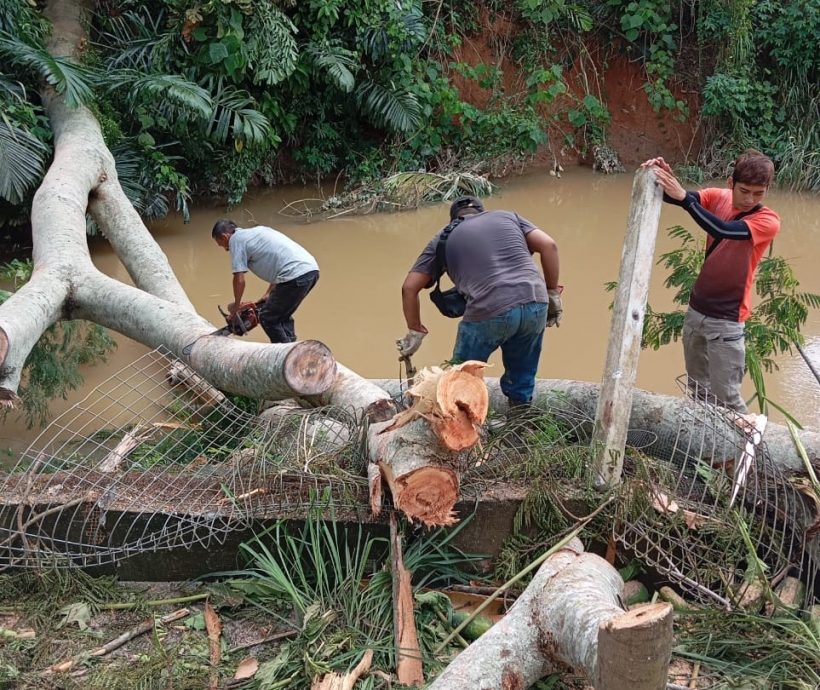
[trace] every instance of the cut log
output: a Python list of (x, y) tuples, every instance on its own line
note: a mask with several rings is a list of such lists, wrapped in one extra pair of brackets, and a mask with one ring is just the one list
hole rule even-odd
[(362, 377), (346, 367), (337, 363), (334, 383), (326, 390), (317, 395), (305, 396), (300, 400), (312, 406), (318, 406), (331, 405), (351, 411), (359, 418), (374, 422), (385, 421), (393, 417), (398, 407), (389, 394), (369, 380)]
[[(437, 367), (426, 368), (418, 373), (415, 384), (407, 393), (414, 400), (410, 408), (398, 414), (388, 422), (371, 425), (368, 432), (370, 462), (378, 467), (392, 494), (394, 506), (412, 519), (433, 527), (457, 522), (453, 509), (458, 497), (459, 477), (456, 465), (458, 457), (453, 454), (470, 448), (479, 441), (480, 426), (486, 418), (488, 407), (487, 389), (482, 376), (486, 363), (472, 361), (444, 370)], [(370, 472), (371, 507), (379, 505), (381, 487)]]
[(451, 466), (452, 454), (440, 445), (437, 437), (426, 420), (417, 419), (398, 430), (386, 431), (393, 422), (384, 422), (371, 425), (368, 430), (368, 442), (371, 461), (379, 467), (382, 477), (389, 487), (395, 508), (404, 512), (407, 517), (430, 526), (450, 525), (457, 521), (453, 508), (458, 498), (459, 476), (455, 468)]
[(393, 617), (397, 667), (395, 671), (400, 684), (420, 687), (424, 682), (421, 651), (419, 645), (414, 616), (414, 603), (410, 572), (404, 567), (402, 552), (401, 535), (398, 529), (396, 516), (394, 512), (390, 518), (392, 590)]
[(383, 432), (399, 429), (417, 418), (425, 418), (445, 448), (452, 451), (462, 451), (475, 445), (479, 438), (479, 430), (487, 415), (488, 407), (487, 388), (483, 381), (483, 370), (486, 366), (484, 362), (469, 361), (445, 370), (438, 367), (428, 367), (418, 373), (414, 384), (406, 394), (414, 400), (410, 408), (394, 417), (393, 424), (386, 427)]
[(668, 602), (642, 605), (601, 625), (598, 632), (598, 664), (595, 685), (596, 690), (664, 690), (667, 682), (673, 637), (673, 608)]
[[(580, 541), (574, 539), (568, 546), (549, 557), (540, 568), (530, 584), (503, 619), (459, 655), (429, 688), (429, 690), (496, 690), (500, 688), (527, 688), (547, 674), (572, 668), (583, 673), (592, 683), (597, 678), (598, 660), (598, 633), (600, 626), (625, 615), (619, 604), (622, 594), (623, 582), (617, 571), (602, 558), (584, 551)], [(656, 690), (657, 686), (643, 685), (639, 681), (629, 687), (633, 690)], [(669, 652), (669, 647), (660, 653), (668, 663)]]

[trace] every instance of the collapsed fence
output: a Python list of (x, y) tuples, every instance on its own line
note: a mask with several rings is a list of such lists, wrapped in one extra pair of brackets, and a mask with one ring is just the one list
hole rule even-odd
[[(309, 409), (285, 401), (257, 414), (212, 388), (166, 352), (156, 349), (115, 374), (45, 428), (0, 482), (0, 569), (111, 565), (140, 553), (221, 545), (231, 533), (266, 520), (304, 517), (319, 494), (331, 501), (337, 520), (374, 521), (368, 503), (366, 427), (354, 411), (328, 407)], [(548, 541), (549, 516), (556, 532), (598, 510), (587, 530), (596, 541), (619, 543), (622, 553), (638, 559), (701, 603), (730, 608), (740, 603), (750, 587), (771, 587), (788, 574), (803, 579), (812, 602), (818, 559), (812, 505), (797, 485), (770, 462), (766, 445), (746, 421), (695, 392), (674, 432), (635, 428), (629, 434), (623, 484), (606, 496), (593, 488), (589, 446), (592, 418), (566, 401), (512, 417), (491, 417), (476, 448), (450, 458), (461, 477), (461, 499), (474, 500), (490, 486), (524, 486), (529, 492), (520, 509), (515, 531), (531, 536), (530, 544)]]

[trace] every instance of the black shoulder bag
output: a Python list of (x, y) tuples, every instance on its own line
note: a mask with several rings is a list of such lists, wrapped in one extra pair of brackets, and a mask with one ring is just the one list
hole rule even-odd
[(454, 288), (443, 291), (440, 288), (441, 275), (447, 271), (446, 260), (446, 242), (452, 232), (463, 219), (456, 219), (443, 230), (436, 246), (436, 283), (430, 294), (431, 301), (444, 316), (451, 318), (460, 318), (466, 311), (466, 298)]

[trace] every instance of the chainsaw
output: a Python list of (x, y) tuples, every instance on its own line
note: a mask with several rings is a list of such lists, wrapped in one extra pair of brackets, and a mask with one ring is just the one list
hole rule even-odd
[(264, 300), (256, 302), (249, 302), (241, 303), (233, 316), (226, 312), (218, 305), (218, 309), (226, 321), (227, 325), (211, 334), (221, 336), (236, 335), (243, 336), (256, 327), (259, 323), (259, 308)]

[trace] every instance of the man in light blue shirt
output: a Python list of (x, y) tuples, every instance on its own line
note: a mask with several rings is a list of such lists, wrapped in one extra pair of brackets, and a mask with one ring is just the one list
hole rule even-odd
[(229, 305), (229, 315), (233, 317), (242, 301), (245, 288), (245, 274), (248, 270), (269, 283), (259, 314), (260, 323), (272, 343), (296, 342), (296, 336), (293, 315), (298, 307), (319, 279), (318, 265), (314, 257), (297, 243), (283, 234), (267, 226), (257, 226), (249, 228), (239, 228), (232, 220), (220, 219), (215, 224), (212, 231), (212, 237), (220, 247), (230, 252), (233, 277), (233, 290), (234, 302)]

